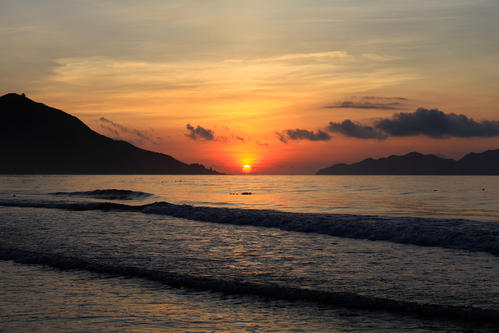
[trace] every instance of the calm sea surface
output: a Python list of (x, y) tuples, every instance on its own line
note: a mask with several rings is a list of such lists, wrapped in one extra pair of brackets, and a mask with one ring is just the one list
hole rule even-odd
[(0, 176), (0, 331), (90, 331), (183, 332), (241, 331), (256, 332), (363, 332), (367, 331), (454, 332), (480, 331), (493, 332), (499, 327), (499, 177), (354, 176)]
[[(18, 196), (42, 196), (48, 193), (59, 192), (89, 191), (99, 189), (120, 189), (146, 192), (154, 195), (141, 202), (165, 201), (176, 204), (189, 204), (199, 206), (232, 207), (259, 209), (272, 209), (295, 212), (319, 212), (399, 216), (461, 218), (499, 222), (499, 177), (492, 176), (255, 176), (242, 176), (10, 176), (0, 176), (0, 198), (14, 194)], [(240, 195), (244, 192), (251, 192), (251, 195)]]

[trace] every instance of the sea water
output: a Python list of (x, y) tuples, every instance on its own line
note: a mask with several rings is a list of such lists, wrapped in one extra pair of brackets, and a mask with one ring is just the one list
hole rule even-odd
[(499, 324), (499, 177), (249, 176), (0, 176), (0, 329), (7, 331), (287, 331), (468, 331), (493, 331)]

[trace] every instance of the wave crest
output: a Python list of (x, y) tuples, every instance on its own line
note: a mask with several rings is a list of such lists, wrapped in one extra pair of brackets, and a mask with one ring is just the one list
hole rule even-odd
[(205, 290), (231, 294), (239, 294), (254, 295), (292, 301), (308, 301), (328, 305), (355, 309), (378, 310), (428, 317), (437, 317), (469, 322), (491, 323), (499, 323), (499, 312), (495, 310), (472, 307), (418, 303), (409, 301), (401, 301), (362, 295), (351, 292), (322, 291), (277, 285), (272, 283), (264, 284), (256, 284), (242, 281), (222, 280), (206, 277), (198, 277), (161, 270), (148, 269), (140, 267), (124, 266), (54, 254), (44, 254), (18, 249), (0, 247), (0, 260), (12, 260), (19, 263), (28, 264), (44, 265), (63, 270), (71, 270), (76, 269), (117, 276), (140, 278), (160, 282), (173, 287), (187, 288)]
[(77, 202), (4, 199), (0, 201), (0, 206), (43, 208), (62, 209), (78, 211), (90, 210), (117, 211), (132, 211), (147, 214), (164, 215), (193, 220), (208, 222), (276, 228), (287, 231), (302, 232), (310, 232), (348, 238), (389, 241), (397, 243), (439, 247), (472, 251), (483, 251), (499, 256), (499, 223), (474, 221), (457, 219), (446, 219), (403, 217), (389, 217), (362, 215), (310, 213), (296, 213), (266, 210), (208, 207), (172, 204), (167, 202), (157, 202), (152, 204), (138, 205), (131, 205), (109, 202)]
[(127, 190), (111, 189), (101, 189), (97, 190), (78, 192), (60, 192), (50, 193), (51, 195), (71, 197), (84, 197), (100, 199), (111, 200), (139, 200), (151, 197), (154, 195), (149, 193), (144, 192)]

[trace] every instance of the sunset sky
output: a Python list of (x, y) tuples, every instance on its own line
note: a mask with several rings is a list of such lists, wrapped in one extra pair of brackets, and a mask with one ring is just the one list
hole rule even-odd
[(499, 4), (496, 0), (378, 0), (186, 0), (178, 1), (156, 0), (131, 1), (127, 0), (44, 1), (0, 0), (0, 93), (23, 92), (32, 99), (75, 115), (96, 131), (114, 138), (127, 140), (140, 147), (168, 154), (187, 163), (198, 162), (223, 172), (240, 173), (244, 164), (251, 164), (253, 173), (311, 173), (338, 162), (354, 162), (367, 157), (379, 157), (416, 151), (458, 158), (468, 152), (499, 148)]

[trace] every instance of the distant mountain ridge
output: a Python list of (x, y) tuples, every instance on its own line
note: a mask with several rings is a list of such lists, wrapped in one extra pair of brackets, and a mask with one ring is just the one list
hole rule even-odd
[(115, 140), (97, 133), (91, 129), (77, 118), (64, 112), (33, 101), (23, 95), (13, 94), (6, 94), (0, 98), (0, 174), (7, 174), (218, 174), (218, 172), (206, 168), (200, 164), (185, 164), (168, 155), (149, 151), (136, 147), (128, 142)]
[(327, 168), (321, 169), (315, 174), (320, 175), (499, 175), (499, 149), (494, 150), (488, 150), (482, 153), (470, 153), (458, 160), (442, 158), (434, 155), (426, 155), (416, 152), (412, 152), (402, 156), (393, 155), (388, 157), (377, 159), (369, 158), (357, 163), (349, 164), (340, 163)]

